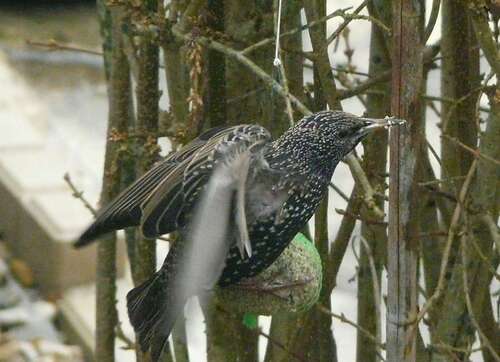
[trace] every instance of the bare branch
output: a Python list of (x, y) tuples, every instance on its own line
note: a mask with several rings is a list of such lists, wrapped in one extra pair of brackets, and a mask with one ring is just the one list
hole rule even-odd
[(94, 55), (98, 56), (102, 56), (103, 54), (102, 52), (83, 48), (75, 46), (68, 45), (62, 44), (52, 39), (46, 42), (33, 41), (28, 39), (25, 43), (30, 46), (44, 48), (49, 51), (67, 51), (76, 52)]
[(497, 253), (500, 254), (500, 236), (498, 228), (498, 226), (495, 222), (493, 218), (490, 214), (483, 214), (482, 218), (484, 222), (488, 227), (490, 233), (496, 247)]
[(444, 134), (441, 136), (451, 141), (467, 151), (471, 153), (476, 157), (478, 157), (495, 164), (500, 167), (500, 161), (493, 158), (480, 152), (478, 149), (474, 149), (468, 146), (456, 138), (450, 136), (446, 134)]
[(382, 221), (373, 219), (368, 219), (358, 214), (354, 214), (346, 210), (341, 210), (343, 209), (336, 208), (335, 211), (339, 214), (345, 216), (350, 217), (354, 219), (362, 221), (367, 224), (370, 225), (378, 225), (387, 226), (387, 222)]
[[(320, 304), (316, 304), (316, 308), (323, 313), (341, 321), (343, 323), (350, 325), (358, 330), (362, 333), (372, 342), (377, 345), (382, 349), (385, 349), (385, 346), (378, 341), (376, 336), (375, 336), (365, 329), (354, 322), (346, 318), (344, 314), (339, 314), (332, 312), (327, 308)], [(379, 357), (384, 360), (382, 356)]]
[(441, 2), (441, 0), (433, 0), (431, 11), (428, 23), (427, 23), (424, 34), (424, 44), (426, 43), (430, 36), (435, 26), (439, 13), (440, 6)]
[(349, 196), (348, 196), (337, 186), (331, 182), (329, 186), (343, 199), (347, 202), (349, 201)]
[(355, 179), (356, 183), (359, 183), (364, 192), (364, 201), (368, 209), (372, 212), (378, 217), (383, 218), (385, 214), (378, 206), (375, 201), (375, 192), (370, 184), (368, 179), (361, 166), (357, 158), (351, 153), (346, 157), (346, 161)]
[(375, 85), (382, 83), (388, 82), (391, 78), (391, 72), (390, 70), (368, 79), (366, 81), (362, 82), (355, 86), (348, 89), (338, 89), (338, 98), (342, 100), (348, 98), (361, 94)]
[[(302, 114), (307, 115), (313, 113), (297, 98), (288, 92), (261, 68), (239, 51), (233, 49), (217, 41), (201, 36), (195, 39), (202, 45), (218, 51), (235, 60), (249, 69), (270, 87), (283, 97), (291, 102)], [(384, 213), (378, 207), (374, 201), (373, 197), (375, 193), (368, 180), (358, 160), (352, 155), (347, 155), (346, 160), (350, 167), (351, 171), (357, 182), (360, 182), (365, 194), (365, 200), (368, 208), (378, 215), (383, 217)], [(190, 36), (182, 33), (173, 28), (172, 33), (177, 39), (184, 42), (193, 40)]]
[(125, 346), (121, 348), (128, 350), (133, 350), (136, 348), (136, 344), (129, 338), (127, 337), (122, 328), (122, 323), (118, 322), (115, 328), (115, 333), (117, 338), (126, 344), (125, 345)]
[(79, 191), (73, 183), (70, 177), (69, 173), (65, 173), (63, 178), (70, 188), (72, 192), (72, 196), (80, 200), (87, 209), (91, 212), (94, 217), (97, 215), (97, 211), (86, 199), (83, 195), (84, 191)]
[(471, 321), (479, 335), (482, 343), (490, 352), (494, 359), (498, 362), (500, 362), (500, 357), (492, 346), (491, 343), (481, 329), (475, 317), (470, 296), (467, 272), (467, 260), (465, 242), (466, 237), (462, 234), (461, 240), (461, 244), (462, 266), (463, 264), (462, 271), (463, 285), (464, 289), (465, 299), (467, 309), (469, 317)]
[[(339, 9), (330, 14), (327, 15), (317, 20), (309, 22), (302, 26), (292, 30), (284, 32), (280, 35), (280, 39), (284, 37), (290, 36), (318, 25), (323, 23), (335, 17), (345, 16), (345, 12), (352, 7), (347, 7), (349, 8)], [(275, 37), (270, 37), (272, 38), (267, 38), (249, 46), (241, 51), (242, 54), (247, 55), (255, 50), (267, 45), (275, 42)]]
[(414, 320), (407, 321), (413, 325), (414, 333), (418, 326), (418, 324), (432, 306), (440, 297), (446, 286), (446, 274), (452, 243), (458, 228), (461, 214), (463, 210), (463, 205), (477, 167), (477, 160), (475, 159), (472, 164), (462, 185), (459, 195), (459, 199), (454, 210), (449, 228), (448, 237), (444, 248), (443, 253), (438, 281), (435, 291), (428, 299), (421, 309)]
[(373, 288), (375, 309), (376, 317), (376, 321), (377, 341), (381, 341), (381, 305), (380, 284), (379, 282), (373, 254), (370, 246), (366, 239), (360, 234), (359, 238), (365, 250), (368, 257), (372, 281)]
[(485, 56), (496, 76), (498, 80), (500, 77), (500, 60), (498, 48), (498, 44), (495, 42), (495, 38), (489, 26), (487, 16), (482, 4), (484, 2), (477, 0), (463, 2), (469, 6), (469, 12), (474, 28), (478, 41)]
[[(486, 255), (482, 252), (474, 237), (471, 237), (470, 240), (473, 247), (475, 251), (494, 277), (500, 281), (500, 275), (496, 270), (491, 264), (490, 261)], [(494, 228), (497, 228), (496, 224)]]

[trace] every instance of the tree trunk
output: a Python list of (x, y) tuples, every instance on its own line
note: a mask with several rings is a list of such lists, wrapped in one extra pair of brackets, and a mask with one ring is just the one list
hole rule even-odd
[[(441, 83), (442, 95), (455, 101), (451, 103), (443, 103), (442, 112), (442, 133), (455, 139), (474, 148), (477, 142), (476, 105), (479, 82), (479, 52), (469, 16), (464, 5), (457, 1), (444, 0), (442, 6), (442, 66)], [(459, 257), (460, 253), (459, 238), (453, 240), (455, 246), (450, 257), (448, 286), (445, 294), (437, 307), (440, 318), (436, 322), (435, 326), (431, 326), (432, 339), (459, 348), (465, 348), (473, 340), (474, 336), (464, 330), (464, 321), (461, 316), (465, 311), (465, 302), (463, 288), (462, 272), (463, 266)], [(455, 143), (450, 141), (447, 137), (442, 137), (442, 179), (452, 179), (444, 184), (443, 190), (457, 195), (462, 186), (463, 180), (472, 164), (473, 156)], [(432, 361), (449, 361), (451, 357), (448, 353), (437, 353), (433, 355)], [(449, 205), (450, 209), (455, 206)]]
[(398, 127), (391, 130), (390, 143), (389, 226), (388, 256), (387, 334), (387, 362), (416, 361), (416, 345), (418, 328), (414, 325), (406, 322), (417, 314), (417, 277), (418, 235), (419, 228), (418, 217), (418, 202), (419, 158), (424, 138), (424, 128), (420, 115), (423, 68), (423, 38), (424, 1), (401, 0), (393, 3), (393, 22), (392, 67), (393, 71), (392, 96), (392, 114), (407, 121), (406, 127)]
[[(360, 262), (358, 274), (358, 324), (381, 341), (380, 320), (378, 320), (381, 311), (376, 309), (382, 301), (376, 301), (377, 295), (374, 290), (373, 277), (369, 258), (371, 253), (375, 265), (377, 281), (380, 287), (381, 270), (384, 263), (387, 242), (386, 229), (385, 225), (375, 225), (363, 221), (361, 228), (362, 234), (371, 249), (369, 254), (363, 243), (359, 243), (360, 249)], [(382, 193), (384, 192), (386, 166), (387, 160), (387, 135), (377, 134), (371, 135), (363, 142), (364, 150), (364, 159), (363, 166), (371, 184), (377, 190)], [(376, 26), (372, 24), (370, 42), (370, 54), (369, 73), (372, 78), (390, 69), (390, 61), (386, 46), (387, 40), (384, 33)], [(381, 118), (390, 113), (390, 83), (382, 83), (373, 87), (373, 89), (381, 92), (368, 94), (366, 99), (367, 113), (369, 117)], [(374, 362), (379, 360), (380, 350), (376, 345), (358, 330), (356, 348), (356, 358), (358, 362)], [(390, 1), (376, 1), (369, 7), (370, 15), (380, 17), (387, 24), (391, 23)], [(368, 209), (365, 213), (367, 218), (371, 220), (383, 221), (384, 219), (371, 214)], [(383, 209), (384, 200), (379, 198), (377, 202), (378, 206)], [(381, 290), (377, 290), (380, 296)]]
[[(97, 2), (103, 42), (104, 59), (106, 76), (108, 83), (108, 100), (109, 108), (107, 138), (105, 156), (103, 184), (101, 196), (101, 205), (104, 205), (119, 194), (121, 186), (120, 163), (120, 144), (110, 138), (114, 132), (127, 132), (131, 111), (131, 89), (129, 65), (124, 50), (121, 29), (123, 15), (120, 9), (109, 10), (102, 1)], [(96, 330), (95, 359), (104, 362), (114, 362), (115, 336), (115, 328), (117, 323), (116, 298), (116, 238), (113, 234), (97, 244), (96, 311)]]

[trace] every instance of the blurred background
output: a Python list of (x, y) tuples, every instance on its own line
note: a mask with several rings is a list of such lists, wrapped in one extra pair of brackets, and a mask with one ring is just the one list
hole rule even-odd
[[(91, 220), (92, 216), (74, 197), (62, 177), (67, 171), (77, 184), (85, 190), (85, 195), (95, 205), (99, 197), (102, 176), (107, 114), (106, 87), (101, 56), (77, 52), (49, 52), (42, 48), (28, 45), (28, 41), (41, 42), (54, 41), (78, 45), (101, 53), (101, 43), (95, 5), (93, 1), (4, 1), (0, 6), (0, 125), (1, 130), (0, 143), (0, 182), (2, 250), (0, 258), (2, 276), (0, 322), (1, 328), (0, 361), (82, 360), (83, 354), (75, 339), (68, 341), (68, 333), (55, 324), (61, 314), (61, 307), (56, 305), (71, 287), (92, 282), (95, 265), (95, 252), (68, 255), (69, 244)], [(92, 326), (94, 318), (91, 311), (83, 318)], [(83, 336), (88, 332), (82, 325)], [(93, 297), (87, 299), (93, 306)]]
[[(72, 250), (71, 243), (92, 220), (92, 214), (74, 194), (81, 191), (91, 205), (97, 208), (103, 178), (108, 112), (107, 86), (102, 56), (102, 40), (95, 1), (8, 1), (4, 0), (0, 8), (0, 361), (69, 361), (90, 360), (95, 346), (95, 246), (80, 250)], [(334, 68), (352, 70), (347, 80), (338, 72), (337, 86), (343, 90), (365, 80), (369, 70), (371, 21), (357, 19), (348, 26), (348, 34), (331, 43), (328, 49)], [(346, 253), (337, 276), (336, 286), (331, 295), (331, 311), (357, 321), (359, 243), (351, 243)], [(122, 233), (119, 233), (117, 257), (117, 305), (121, 326), (115, 348), (115, 361), (136, 361), (135, 350), (122, 348), (134, 337), (125, 312), (125, 294), (133, 285)], [(206, 361), (206, 345), (202, 314), (195, 300), (186, 306), (187, 347), (191, 361)], [(361, 361), (356, 328), (337, 318), (332, 323), (338, 361)], [(426, 139), (441, 154), (440, 114), (431, 108), (441, 107), (439, 102), (426, 108)], [(334, 240), (343, 217), (337, 210), (344, 210), (348, 202), (337, 192), (331, 192), (328, 217), (329, 239)], [(435, 55), (436, 61), (427, 74), (426, 94), (429, 98), (441, 96), (439, 55)], [(355, 185), (348, 166), (342, 163), (335, 172), (335, 185), (348, 196)], [(245, 110), (251, 103), (238, 104), (242, 96), (236, 92), (228, 101), (232, 121), (251, 122), (256, 120), (245, 118)], [(342, 100), (344, 110), (360, 115), (366, 111), (366, 104), (360, 96)], [(352, 12), (362, 1), (331, 0), (326, 2), (326, 13), (348, 8)], [(159, 105), (161, 110), (170, 110), (168, 88), (162, 67), (159, 77), (160, 94)], [(427, 45), (439, 44), (441, 37), (441, 17), (439, 17)], [(476, 338), (469, 348), (477, 348), (466, 356), (475, 361), (485, 360)], [(166, 242), (158, 241), (156, 257), (160, 266), (169, 248)], [(345, 19), (335, 17), (327, 22), (326, 33), (331, 35)], [(167, 132), (160, 137), (161, 154), (166, 154), (172, 147)], [(303, 83), (309, 86), (314, 83), (312, 66), (303, 68)], [(304, 53), (312, 50), (308, 32), (304, 31), (301, 36)], [(268, 338), (258, 338), (260, 360), (264, 360)], [(261, 317), (258, 322), (263, 331), (269, 332), (271, 317)], [(383, 270), (380, 278), (382, 294), (386, 292), (386, 276)], [(421, 327), (425, 343), (431, 343), (427, 327)], [(489, 73), (487, 61), (481, 56), (481, 71)], [(258, 59), (272, 65), (272, 55), (263, 55)], [(477, 99), (482, 108), (488, 107), (486, 95)], [(498, 281), (494, 279), (490, 287), (494, 296), (498, 289)], [(439, 176), (439, 162), (431, 157), (432, 165)], [(427, 22), (434, 1), (427, 2)], [(361, 234), (361, 224), (357, 222), (353, 235)], [(299, 16), (303, 25), (308, 22), (302, 9)], [(384, 317), (381, 318), (382, 339), (385, 334)], [(307, 101), (307, 91), (299, 96)], [(359, 146), (358, 155), (363, 156), (363, 148)], [(360, 14), (368, 15), (366, 7)], [(165, 65), (161, 54), (160, 65)], [(385, 305), (380, 313), (385, 316)]]

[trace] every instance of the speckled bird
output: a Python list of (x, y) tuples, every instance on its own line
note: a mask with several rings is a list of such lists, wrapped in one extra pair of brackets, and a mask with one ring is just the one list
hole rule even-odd
[(148, 280), (130, 291), (127, 296), (129, 317), (144, 351), (150, 349), (153, 361), (158, 361), (177, 317), (181, 312), (187, 298), (212, 288), (217, 284), (222, 287), (230, 285), (257, 274), (273, 263), (312, 216), (325, 193), (337, 165), (370, 131), (395, 124), (392, 119), (369, 119), (338, 111), (323, 111), (304, 118), (275, 141), (266, 129), (257, 125), (241, 125), (208, 130), (183, 148), (161, 161), (99, 212), (94, 222), (81, 236), (75, 245), (83, 246), (104, 233), (131, 226), (139, 226), (143, 235), (152, 239), (164, 234), (180, 230), (184, 241), (173, 244), (161, 268)]

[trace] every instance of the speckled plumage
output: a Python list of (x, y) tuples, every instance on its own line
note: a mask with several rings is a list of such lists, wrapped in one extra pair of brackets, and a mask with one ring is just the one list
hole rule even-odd
[[(99, 213), (95, 221), (81, 237), (77, 245), (84, 245), (102, 233), (129, 226), (139, 225), (145, 237), (154, 237), (178, 230), (188, 237), (196, 207), (216, 169), (223, 167), (227, 168), (220, 178), (230, 185), (236, 184), (239, 172), (245, 172), (244, 211), (251, 249), (246, 256), (240, 243), (245, 234), (237, 223), (242, 218), (231, 216), (237, 213), (237, 201), (230, 201), (232, 210), (230, 218), (225, 261), (221, 274), (216, 274), (220, 287), (233, 284), (245, 278), (254, 276), (270, 265), (281, 253), (312, 216), (326, 190), (338, 162), (353, 149), (370, 130), (388, 125), (379, 120), (372, 120), (337, 111), (323, 111), (304, 118), (274, 142), (265, 128), (254, 125), (246, 125), (210, 130), (179, 151), (157, 165)], [(188, 295), (175, 299), (172, 293), (184, 260), (184, 243), (176, 243), (172, 248), (162, 267), (151, 279), (131, 291), (128, 296), (129, 316), (144, 349), (151, 347), (153, 360), (158, 359), (177, 316)], [(248, 166), (240, 160), (248, 156)], [(214, 212), (221, 205), (212, 205)]]

